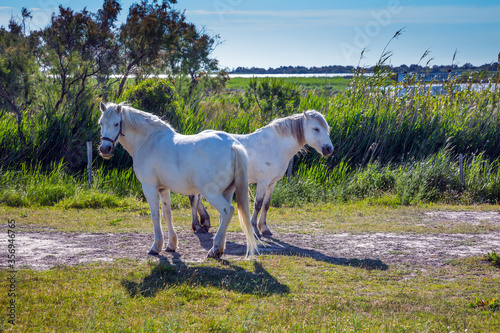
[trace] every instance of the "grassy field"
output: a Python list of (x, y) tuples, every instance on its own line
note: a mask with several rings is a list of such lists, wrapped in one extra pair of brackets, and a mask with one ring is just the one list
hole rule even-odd
[[(305, 89), (317, 90), (331, 93), (336, 92), (343, 92), (348, 88), (350, 80), (349, 78), (339, 77), (321, 77), (286, 77), (282, 78), (284, 82), (292, 83), (297, 85)], [(244, 90), (247, 88), (251, 78), (246, 78), (236, 77), (231, 79), (226, 83), (226, 88), (230, 90)]]
[[(494, 332), (499, 330), (500, 311), (479, 305), (478, 301), (498, 297), (499, 271), (476, 258), (454, 261), (442, 268), (428, 268), (422, 271), (401, 267), (390, 268), (384, 271), (334, 265), (308, 258), (281, 256), (262, 256), (258, 260), (233, 262), (208, 260), (202, 264), (174, 266), (123, 260), (112, 263), (101, 263), (70, 267), (59, 267), (41, 272), (22, 270), (17, 273), (17, 323), (15, 327), (4, 323), (4, 331), (57, 332), (63, 331), (148, 332), (321, 332)], [(8, 273), (0, 270), (0, 278), (4, 286)], [(4, 309), (7, 305), (3, 300), (1, 304)]]
[[(499, 211), (500, 206), (492, 205), (459, 206), (439, 205), (405, 206), (393, 207), (375, 204), (365, 200), (353, 203), (343, 204), (305, 204), (299, 207), (290, 207), (270, 208), (268, 215), (268, 223), (271, 229), (280, 233), (340, 233), (344, 232), (355, 233), (374, 233), (379, 232), (394, 233), (447, 234), (461, 233), (470, 234), (500, 231), (500, 224), (482, 220), (475, 223), (443, 223), (442, 221), (425, 219), (424, 213), (438, 210), (453, 211)], [(0, 206), (0, 220), (14, 219), (28, 231), (94, 232), (98, 233), (117, 232), (152, 232), (152, 226), (147, 203), (138, 201), (131, 205), (109, 209), (62, 209), (58, 207), (18, 207)], [(185, 207), (173, 209), (173, 219), (176, 230), (191, 230), (191, 210)], [(214, 228), (218, 228), (217, 211), (207, 204), (207, 210), (212, 218), (211, 223)], [(228, 230), (241, 232), (238, 221), (234, 218)]]
[[(122, 259), (109, 263), (96, 263), (73, 266), (59, 266), (43, 271), (21, 269), (16, 272), (16, 326), (11, 326), (3, 318), (0, 331), (27, 332), (93, 331), (116, 332), (395, 332), (495, 332), (500, 329), (500, 305), (499, 298), (500, 270), (479, 257), (449, 260), (444, 266), (389, 265), (387, 269), (367, 269), (359, 266), (339, 265), (308, 257), (281, 255), (261, 255), (252, 260), (209, 260), (196, 264), (177, 260), (174, 264), (153, 258), (143, 261)], [(273, 230), (283, 233), (372, 233), (381, 232), (404, 233), (478, 233), (499, 231), (499, 226), (481, 220), (478, 224), (440, 223), (422, 219), (423, 212), (439, 210), (484, 211), (499, 210), (499, 206), (452, 206), (434, 205), (392, 208), (363, 201), (344, 205), (306, 205), (270, 209), (269, 223)], [(0, 206), (0, 220), (15, 219), (20, 234), (24, 230), (92, 232), (153, 232), (146, 205), (139, 203), (124, 208), (106, 209), (64, 209), (52, 207), (14, 207)], [(190, 230), (190, 213), (186, 208), (173, 210), (174, 224), (177, 230)], [(6, 295), (10, 273), (4, 269), (0, 271), (0, 294)], [(229, 231), (239, 231), (238, 221), (232, 221)], [(0, 303), (2, 310), (7, 308), (8, 298), (2, 297)]]

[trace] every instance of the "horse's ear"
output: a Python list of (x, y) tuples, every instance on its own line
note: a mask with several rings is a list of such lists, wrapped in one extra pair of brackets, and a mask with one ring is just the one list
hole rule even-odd
[(122, 105), (118, 104), (116, 108), (116, 113), (119, 114), (122, 110)]
[(106, 106), (101, 100), (100, 105), (100, 109), (103, 114), (106, 109)]
[(309, 116), (307, 115), (307, 111), (305, 110), (304, 109), (303, 113), (306, 120), (309, 120)]

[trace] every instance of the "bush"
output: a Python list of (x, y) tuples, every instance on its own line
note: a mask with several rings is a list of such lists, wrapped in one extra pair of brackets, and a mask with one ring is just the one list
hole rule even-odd
[(500, 268), (500, 257), (497, 253), (496, 251), (492, 250), (492, 251), (484, 256), (485, 259), (490, 262), (495, 266)]
[(270, 78), (266, 78), (259, 80), (253, 77), (250, 81), (244, 96), (245, 98), (240, 100), (240, 104), (243, 108), (248, 109), (250, 105), (255, 102), (258, 106), (261, 112), (261, 116), (262, 120), (267, 122), (277, 117), (282, 117), (287, 116), (296, 112), (301, 100), (301, 89), (297, 86), (282, 79)]
[(177, 128), (183, 121), (179, 104), (179, 97), (172, 83), (166, 79), (150, 78), (152, 79), (146, 79), (128, 89), (123, 93), (122, 98), (136, 108), (145, 111), (156, 114), (160, 117), (164, 118)]

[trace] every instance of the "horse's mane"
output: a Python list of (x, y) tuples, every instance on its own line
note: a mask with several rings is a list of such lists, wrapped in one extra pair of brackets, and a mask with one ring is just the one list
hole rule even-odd
[(163, 120), (157, 116), (153, 114), (136, 109), (129, 105), (124, 102), (119, 104), (109, 103), (105, 104), (108, 108), (110, 106), (121, 107), (122, 119), (124, 122), (135, 128), (139, 128), (145, 131), (151, 132), (159, 128), (167, 128), (175, 132), (175, 129), (167, 122)]
[(307, 113), (307, 117), (311, 117), (317, 120), (319, 124), (323, 127), (329, 132), (330, 130), (329, 126), (324, 118), (322, 114), (315, 110), (309, 110), (302, 113), (292, 115), (287, 117), (276, 119), (263, 128), (274, 128), (280, 136), (293, 136), (301, 146), (306, 144), (304, 131), (304, 127), (305, 113)]

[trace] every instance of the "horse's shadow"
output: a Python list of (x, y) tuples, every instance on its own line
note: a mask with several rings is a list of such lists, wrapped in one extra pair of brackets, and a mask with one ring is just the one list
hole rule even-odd
[[(146, 297), (152, 297), (160, 291), (173, 286), (180, 286), (184, 284), (191, 286), (212, 286), (245, 294), (253, 294), (265, 296), (276, 294), (285, 294), (289, 293), (289, 287), (279, 282), (257, 261), (253, 262), (254, 272), (248, 271), (225, 260), (219, 260), (223, 267), (188, 267), (181, 259), (180, 254), (174, 252), (171, 263), (168, 257), (158, 254), (159, 263), (152, 267), (151, 272), (140, 282), (124, 280), (121, 283), (131, 297), (141, 296)], [(308, 257), (321, 261), (337, 265), (356, 267), (368, 270), (387, 270), (388, 266), (378, 259), (365, 259), (332, 257), (311, 249), (303, 248), (293, 245), (272, 237), (264, 237), (259, 248), (260, 254), (288, 255), (286, 256)], [(231, 242), (226, 243), (226, 253), (233, 255), (244, 255), (246, 246)], [(203, 248), (207, 250), (211, 249), (213, 234), (211, 233), (197, 235)]]
[[(200, 246), (204, 249), (208, 251), (212, 248), (213, 244), (213, 240), (214, 234), (211, 232), (203, 232), (201, 233), (197, 232), (193, 234), (199, 239)], [(226, 247), (228, 243), (230, 243), (231, 242), (226, 242)]]
[[(226, 241), (224, 253), (233, 255), (242, 256), (246, 256), (246, 245), (244, 245), (229, 241)], [(208, 251), (212, 248), (213, 244), (213, 239), (214, 235), (211, 231), (207, 233), (194, 233), (199, 240), (200, 246), (204, 249)]]
[(146, 297), (151, 297), (155, 295), (160, 291), (168, 288), (172, 286), (180, 286), (184, 284), (191, 286), (212, 286), (245, 294), (252, 294), (266, 296), (274, 294), (287, 294), (289, 290), (288, 286), (280, 283), (267, 271), (258, 262), (254, 261), (254, 272), (248, 271), (241, 267), (233, 264), (225, 260), (219, 260), (223, 267), (189, 267), (180, 259), (180, 255), (174, 254), (171, 264), (167, 257), (161, 255), (157, 256), (160, 260), (159, 263), (152, 268), (150, 274), (140, 282), (124, 280), (121, 283), (131, 297), (141, 296)]
[[(321, 261), (337, 265), (349, 266), (371, 270), (387, 270), (388, 266), (379, 259), (365, 259), (332, 257), (311, 249), (302, 248), (298, 246), (290, 244), (270, 236), (263, 236), (260, 240), (259, 252), (262, 254), (272, 254), (293, 256), (308, 257)], [(236, 255), (244, 255), (246, 250), (244, 245), (239, 244), (227, 241), (226, 246), (225, 253)], [(213, 234), (211, 233), (195, 234), (199, 238), (200, 244), (207, 252), (212, 247), (213, 241), (212, 242)]]
[(261, 239), (265, 242), (264, 246), (259, 246), (260, 253), (294, 256), (303, 257), (309, 257), (319, 261), (330, 263), (336, 265), (348, 266), (360, 268), (368, 270), (387, 270), (388, 266), (379, 259), (364, 259), (350, 258), (352, 259), (328, 256), (320, 252), (310, 249), (302, 248), (285, 242), (270, 236), (266, 236)]

